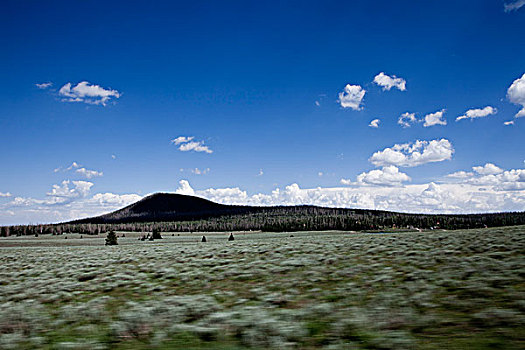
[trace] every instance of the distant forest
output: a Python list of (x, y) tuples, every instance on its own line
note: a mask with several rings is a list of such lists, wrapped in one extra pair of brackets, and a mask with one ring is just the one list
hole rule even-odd
[(413, 229), (445, 229), (449, 230), (518, 225), (525, 225), (525, 212), (514, 212), (483, 214), (453, 215), (438, 215), (410, 214), (371, 210), (325, 208), (312, 206), (270, 207), (230, 207), (226, 210), (185, 213), (178, 216), (174, 214), (168, 218), (167, 214), (157, 215), (151, 213), (133, 217), (122, 217), (123, 210), (116, 212), (120, 214), (119, 223), (109, 215), (60, 224), (27, 225), (0, 227), (0, 236), (77, 233), (86, 234), (100, 234), (111, 230), (120, 231), (151, 232), (155, 230), (162, 232), (247, 231), (267, 231), (271, 232), (332, 230), (359, 231)]

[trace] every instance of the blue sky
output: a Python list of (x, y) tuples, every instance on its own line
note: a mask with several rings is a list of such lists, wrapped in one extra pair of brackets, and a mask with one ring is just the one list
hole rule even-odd
[[(0, 155), (0, 224), (51, 222), (103, 213), (158, 191), (194, 194), (226, 203), (259, 204), (308, 204), (428, 212), (478, 212), (525, 209), (525, 157), (524, 118), (518, 117), (525, 103), (525, 1), (322, 1), (280, 2), (212, 1), (190, 2), (168, 1), (131, 2), (127, 1), (43, 2), (3, 1), (0, 7), (0, 76), (0, 128), (3, 140)], [(398, 123), (402, 113), (414, 113), (408, 126)], [(344, 93), (347, 85), (356, 96)], [(368, 125), (379, 118), (378, 128)], [(469, 111), (469, 118), (455, 120)], [(186, 142), (171, 142), (185, 136)]]

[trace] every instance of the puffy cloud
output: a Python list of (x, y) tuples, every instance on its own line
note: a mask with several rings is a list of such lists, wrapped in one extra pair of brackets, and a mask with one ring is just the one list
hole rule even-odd
[(213, 153), (213, 149), (212, 151), (208, 146), (204, 145), (204, 141), (193, 141), (194, 137), (192, 136), (190, 137), (180, 136), (170, 141), (174, 144), (179, 146), (178, 148), (179, 150), (184, 152), (189, 151), (200, 152), (204, 152), (209, 154)]
[(400, 172), (398, 168), (394, 166), (387, 166), (379, 169), (372, 170), (368, 172), (364, 172), (357, 176), (357, 184), (362, 185), (394, 186), (400, 186), (404, 182), (411, 181), (411, 179), (406, 173)]
[(67, 168), (66, 169), (67, 171), (78, 168), (81, 166), (76, 162), (75, 161)]
[(472, 109), (467, 110), (464, 115), (458, 116), (455, 121), (459, 121), (465, 119), (471, 119), (487, 117), (487, 116), (492, 115), (497, 113), (497, 109), (493, 107), (489, 106), (487, 106), (481, 109), (480, 108)]
[[(47, 193), (48, 199), (45, 201), (41, 202), (41, 204), (54, 205), (59, 204), (63, 204), (68, 203), (78, 198), (82, 198), (88, 195), (93, 184), (93, 183), (85, 181), (74, 181), (64, 180), (60, 186), (56, 184), (52, 186), (52, 190)], [(74, 185), (70, 188), (70, 184)]]
[(447, 110), (443, 109), (440, 111), (438, 111), (434, 113), (427, 114), (424, 118), (424, 127), (428, 127), (436, 125), (447, 125), (447, 121), (443, 119), (443, 115), (446, 111)]
[(17, 197), (5, 204), (0, 204), (0, 212), (5, 212), (10, 211), (14, 214), (7, 219), (0, 216), (0, 220), (9, 220), (0, 223), (1, 224), (26, 224), (30, 222), (35, 223), (46, 223), (71, 220), (99, 215), (113, 211), (140, 200), (142, 196), (135, 194), (98, 193), (90, 196), (93, 183), (86, 181), (72, 181), (66, 180), (61, 183), (53, 185), (50, 191), (47, 192), (44, 199)]
[(95, 177), (99, 177), (103, 176), (103, 172), (101, 171), (91, 170), (84, 168), (86, 167), (81, 167), (81, 165), (74, 161), (70, 166), (64, 169), (61, 167), (59, 167), (53, 170), (56, 173), (61, 171), (66, 172), (74, 170), (76, 171), (74, 172), (88, 179), (94, 178)]
[(495, 165), (491, 163), (487, 163), (483, 166), (476, 166), (471, 168), (477, 173), (481, 175), (493, 175), (498, 174), (503, 172), (503, 169), (502, 169)]
[(61, 87), (59, 91), (59, 95), (64, 97), (61, 101), (70, 102), (83, 102), (88, 104), (101, 105), (105, 106), (109, 102), (111, 98), (120, 98), (121, 93), (116, 90), (106, 89), (98, 85), (93, 85), (86, 81), (82, 81), (72, 88), (72, 83), (68, 83)]
[(139, 201), (142, 197), (136, 194), (126, 194), (122, 195), (111, 193), (98, 193), (88, 200), (88, 201), (92, 206), (97, 205), (104, 208), (107, 207), (114, 207), (117, 209), (119, 209), (135, 202)]
[(404, 127), (405, 128), (409, 127), (413, 124), (417, 122), (417, 120), (414, 113), (404, 112), (406, 113), (401, 114), (401, 115), (398, 119), (398, 124)]
[(507, 97), (510, 102), (514, 104), (521, 105), (522, 109), (515, 115), (516, 118), (525, 116), (525, 72), (521, 78), (516, 79), (507, 90)]
[(380, 120), (379, 119), (376, 119), (372, 120), (368, 126), (374, 128), (378, 128), (380, 123)]
[(178, 145), (182, 143), (186, 143), (189, 142), (195, 138), (193, 136), (191, 137), (180, 136), (170, 141), (176, 145)]
[(3, 193), (5, 192), (0, 192), (0, 197), (5, 197), (3, 198), (7, 197), (11, 197), (12, 196), (10, 192), (7, 192)]
[[(516, 169), (493, 175), (475, 175), (471, 178), (459, 183), (455, 182), (394, 185), (397, 179), (370, 187), (366, 181), (373, 182), (370, 172), (364, 174), (366, 186), (339, 187), (323, 188), (319, 187), (305, 189), (294, 183), (284, 188), (277, 188), (270, 192), (250, 194), (239, 188), (209, 188), (202, 190), (193, 189), (187, 180), (181, 180), (177, 193), (197, 196), (225, 204), (250, 205), (264, 206), (271, 205), (315, 205), (327, 207), (356, 208), (421, 213), (470, 213), (512, 211), (523, 211), (525, 207), (525, 169)], [(88, 182), (66, 182), (59, 185), (54, 185), (47, 199), (39, 199), (16, 197), (8, 203), (0, 204), (0, 213), (11, 213), (0, 217), (0, 224), (41, 223), (64, 221), (99, 215), (113, 211), (140, 200), (142, 196), (135, 194), (97, 193), (90, 197), (89, 194), (92, 184)], [(397, 173), (392, 168), (392, 175)], [(359, 184), (350, 182), (351, 186)]]
[(398, 186), (365, 186), (303, 189), (296, 184), (291, 184), (283, 189), (277, 188), (270, 193), (258, 193), (251, 195), (238, 188), (194, 190), (187, 182), (184, 186), (188, 186), (195, 195), (225, 204), (250, 205), (315, 205), (329, 207), (356, 208), (386, 210), (402, 212), (429, 213), (470, 213), (523, 210), (525, 206), (525, 190), (506, 190), (502, 188), (496, 189), (491, 186), (479, 186), (471, 184), (446, 183), (440, 184), (433, 183)]
[(43, 83), (36, 83), (35, 86), (40, 89), (46, 89), (52, 86), (53, 85), (52, 82), (47, 82)]
[(516, 0), (516, 1), (504, 4), (504, 8), (505, 12), (509, 12), (512, 11), (517, 10), (525, 5), (525, 0)]
[(385, 90), (389, 90), (393, 87), (394, 87), (402, 91), (406, 91), (406, 82), (403, 78), (398, 78), (394, 75), (392, 76), (388, 76), (382, 72), (375, 76), (375, 77), (373, 82), (380, 86)]
[(503, 123), (505, 126), (514, 125), (515, 122), (513, 120), (511, 121), (507, 121)]
[(339, 93), (339, 101), (340, 105), (344, 108), (350, 108), (354, 110), (361, 110), (362, 108), (360, 105), (365, 95), (366, 91), (361, 86), (357, 85), (353, 85), (347, 84), (344, 89), (344, 91)]
[(470, 172), (460, 179), (462, 183), (478, 186), (486, 186), (495, 191), (520, 191), (525, 190), (525, 169), (512, 169), (506, 171), (488, 162), (485, 166), (473, 167), (475, 173)]
[(180, 186), (179, 187), (176, 191), (175, 193), (179, 194), (188, 195), (195, 195), (193, 188), (192, 188), (187, 180), (180, 180), (179, 183)]
[(99, 177), (103, 176), (103, 172), (101, 172), (94, 170), (89, 170), (85, 168), (80, 168), (75, 171), (75, 172), (82, 175), (88, 179), (90, 179), (94, 177)]
[(197, 142), (192, 142), (194, 141), (183, 144), (178, 147), (180, 151), (187, 151), (204, 152), (209, 154), (213, 153), (213, 151), (203, 144), (203, 141)]
[(446, 176), (447, 178), (456, 179), (465, 179), (474, 176), (474, 172), (458, 171), (447, 175)]
[(405, 167), (412, 167), (432, 162), (438, 162), (451, 159), (454, 149), (449, 140), (445, 139), (438, 140), (424, 141), (417, 140), (413, 143), (397, 144), (390, 148), (385, 148), (384, 150), (375, 152), (369, 159), (371, 163), (377, 166), (387, 166), (391, 165)]

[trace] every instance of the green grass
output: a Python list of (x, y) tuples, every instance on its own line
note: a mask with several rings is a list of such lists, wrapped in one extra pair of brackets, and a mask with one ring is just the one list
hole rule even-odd
[(119, 246), (104, 247), (104, 238), (68, 239), (66, 245), (60, 237), (0, 239), (0, 348), (156, 349), (333, 348), (388, 349), (524, 349), (525, 317), (525, 226), (489, 229), (375, 234), (335, 232), (297, 232), (292, 239), (289, 233), (256, 233), (237, 236), (235, 242), (227, 242), (227, 234), (207, 234), (208, 242), (200, 243), (201, 234), (175, 236), (165, 235), (163, 241), (141, 242), (134, 237), (119, 238)]

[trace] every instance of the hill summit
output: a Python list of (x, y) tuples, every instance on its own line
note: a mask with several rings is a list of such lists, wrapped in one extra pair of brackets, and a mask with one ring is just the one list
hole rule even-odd
[(117, 223), (134, 222), (157, 221), (175, 221), (197, 219), (228, 214), (240, 214), (248, 211), (254, 207), (243, 206), (225, 205), (213, 202), (203, 198), (185, 195), (169, 193), (155, 193), (121, 209), (113, 212), (96, 217), (83, 219), (74, 221), (74, 223)]

